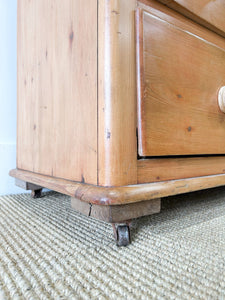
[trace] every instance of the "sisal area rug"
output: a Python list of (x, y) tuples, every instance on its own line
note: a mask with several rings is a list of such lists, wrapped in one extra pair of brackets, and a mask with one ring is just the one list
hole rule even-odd
[(12, 195), (0, 197), (0, 299), (113, 299), (225, 299), (225, 188), (218, 188), (180, 196), (164, 198), (162, 205), (162, 213), (155, 215), (141, 218), (134, 221), (132, 228), (132, 244), (125, 248), (119, 248), (115, 245), (111, 225), (83, 216), (70, 208), (70, 198), (60, 194), (51, 192), (46, 194), (40, 199), (31, 199), (29, 194)]

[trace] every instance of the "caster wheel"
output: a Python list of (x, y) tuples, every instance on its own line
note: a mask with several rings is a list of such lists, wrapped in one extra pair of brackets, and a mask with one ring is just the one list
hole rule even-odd
[(36, 190), (32, 190), (31, 195), (31, 197), (35, 199), (43, 197), (42, 196), (42, 189), (38, 189)]
[(118, 225), (116, 229), (117, 237), (117, 246), (126, 246), (130, 244), (131, 242), (130, 233), (130, 229), (128, 225)]

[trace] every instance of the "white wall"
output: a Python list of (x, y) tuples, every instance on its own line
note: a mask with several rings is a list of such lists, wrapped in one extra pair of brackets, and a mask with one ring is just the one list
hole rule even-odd
[(23, 192), (24, 191), (14, 185), (14, 179), (9, 176), (8, 175), (9, 170), (16, 167), (16, 32), (17, 28), (16, 24), (17, 20), (17, 0), (0, 0), (0, 195), (6, 194)]

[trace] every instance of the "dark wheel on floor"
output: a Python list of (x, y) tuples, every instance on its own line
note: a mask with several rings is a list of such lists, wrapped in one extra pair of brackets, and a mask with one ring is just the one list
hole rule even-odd
[(119, 247), (122, 246), (126, 246), (130, 244), (131, 242), (130, 233), (130, 229), (128, 225), (118, 225), (116, 230), (117, 232), (117, 244)]
[(32, 190), (31, 195), (32, 198), (36, 199), (37, 198), (41, 198), (42, 196), (42, 189), (38, 189), (36, 190)]

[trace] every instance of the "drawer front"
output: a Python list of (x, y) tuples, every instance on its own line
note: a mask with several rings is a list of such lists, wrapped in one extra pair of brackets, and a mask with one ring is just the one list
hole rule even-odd
[[(212, 154), (225, 154), (225, 114), (220, 109), (218, 103), (218, 93), (221, 87), (225, 85), (225, 47), (220, 39), (220, 45), (211, 42), (217, 38), (216, 34), (209, 32), (210, 39), (197, 35), (192, 22), (190, 27), (193, 31), (186, 30), (189, 20), (184, 19), (184, 28), (181, 21), (177, 22), (175, 18), (164, 18), (163, 13), (157, 15), (139, 8), (137, 12), (137, 53), (138, 107), (138, 128), (139, 156), (191, 155)], [(211, 34), (215, 35), (212, 40)]]
[(215, 0), (217, 1), (211, 0), (157, 0), (175, 10), (183, 14), (197, 22), (215, 31), (224, 36), (225, 36), (225, 0)]

